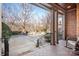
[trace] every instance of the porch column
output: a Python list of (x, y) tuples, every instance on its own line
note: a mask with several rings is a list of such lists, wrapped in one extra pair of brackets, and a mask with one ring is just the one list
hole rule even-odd
[(56, 20), (54, 22), (55, 26), (54, 24), (55, 28), (54, 26), (55, 32), (55, 41), (58, 45), (59, 42), (58, 37), (58, 12), (56, 10), (55, 13), (54, 18), (55, 16), (54, 20)]
[(55, 45), (55, 21), (54, 17), (55, 19), (54, 12), (52, 9), (51, 16), (51, 25), (50, 23), (51, 27), (51, 44), (54, 45)]
[(0, 56), (1, 54), (1, 34), (2, 32), (1, 31), (2, 30), (1, 26), (2, 28), (1, 23), (1, 3), (0, 5)]
[(0, 5), (0, 39), (1, 37), (1, 3)]
[(77, 39), (79, 40), (79, 2), (77, 5), (77, 13), (76, 11), (77, 17), (77, 33), (76, 31), (77, 35)]

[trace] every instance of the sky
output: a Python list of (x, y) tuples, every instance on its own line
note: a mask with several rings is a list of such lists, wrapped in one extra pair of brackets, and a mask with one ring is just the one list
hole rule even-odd
[[(2, 10), (4, 11), (5, 9), (6, 13), (5, 14), (8, 18), (10, 13), (8, 12), (9, 10), (12, 14), (17, 16), (18, 14), (18, 12), (19, 14), (21, 10), (22, 12), (22, 8), (20, 4), (18, 3), (6, 3), (2, 4)], [(36, 21), (39, 21), (37, 22), (42, 21), (40, 20), (44, 17), (42, 16), (46, 16), (48, 12), (47, 10), (41, 8), (34, 5), (30, 4), (33, 9), (32, 12), (34, 15), (32, 15)], [(32, 21), (34, 21), (33, 18)], [(16, 12), (11, 12), (14, 11)]]

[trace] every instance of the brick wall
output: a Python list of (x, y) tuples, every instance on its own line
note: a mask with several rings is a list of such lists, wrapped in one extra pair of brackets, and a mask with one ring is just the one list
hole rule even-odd
[(66, 18), (66, 36), (67, 36), (75, 38), (76, 36), (76, 10), (72, 10), (68, 12), (67, 11)]

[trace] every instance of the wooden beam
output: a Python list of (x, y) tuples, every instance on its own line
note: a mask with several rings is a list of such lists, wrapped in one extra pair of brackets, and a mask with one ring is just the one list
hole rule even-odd
[(31, 4), (39, 7), (43, 9), (48, 10), (48, 11), (52, 9), (50, 5), (50, 7), (46, 5), (48, 5), (49, 4), (37, 3), (31, 3)]
[(51, 6), (52, 4), (52, 8), (54, 8), (56, 10), (60, 10), (64, 12), (65, 12), (65, 10), (57, 4), (55, 3), (50, 3)]
[(74, 8), (72, 9), (65, 11), (68, 12), (76, 11), (76, 8)]

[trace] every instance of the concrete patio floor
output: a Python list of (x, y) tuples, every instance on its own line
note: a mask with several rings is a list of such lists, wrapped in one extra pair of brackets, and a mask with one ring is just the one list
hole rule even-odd
[(24, 54), (21, 56), (74, 56), (76, 54), (74, 54), (72, 49), (69, 49), (65, 47), (65, 42), (62, 40), (60, 40), (59, 44), (55, 46), (51, 45), (47, 45), (47, 46), (41, 48), (29, 53)]
[[(64, 40), (60, 40), (58, 45), (54, 46), (49, 44), (46, 44), (42, 46), (37, 48), (35, 47), (36, 43), (35, 43), (38, 37), (27, 36), (21, 35), (15, 35), (17, 36), (13, 36), (9, 39), (13, 39), (9, 41), (10, 48), (9, 46), (10, 50), (10, 56), (75, 56), (75, 54), (74, 54), (72, 49), (69, 49), (65, 47), (65, 41)], [(34, 42), (34, 40), (35, 40), (35, 41)]]

